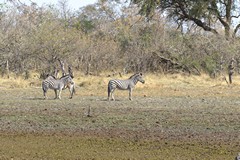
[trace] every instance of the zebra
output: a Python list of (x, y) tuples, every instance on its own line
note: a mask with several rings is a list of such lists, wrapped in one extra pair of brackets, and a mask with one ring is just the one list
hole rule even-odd
[(237, 156), (236, 155), (235, 160), (240, 160), (240, 151)]
[[(52, 77), (51, 75), (47, 77), (42, 83), (43, 94), (45, 99), (47, 99), (47, 98), (46, 94), (48, 89), (53, 89), (55, 93), (55, 99), (61, 99), (61, 94), (62, 90), (67, 89), (65, 88), (69, 88), (70, 94), (70, 100), (73, 96), (74, 91), (75, 93), (75, 84), (73, 80), (73, 77), (71, 75), (67, 75), (63, 76), (59, 79), (56, 79), (53, 75)], [(59, 95), (57, 95), (57, 90), (59, 90)]]
[(137, 83), (139, 81), (144, 84), (145, 82), (145, 80), (143, 78), (143, 74), (141, 73), (137, 73), (133, 75), (128, 79), (124, 80), (113, 79), (115, 80), (110, 80), (108, 84), (108, 101), (110, 101), (110, 96), (113, 101), (115, 100), (113, 94), (113, 93), (116, 88), (122, 90), (129, 90), (129, 100), (132, 100), (132, 91)]

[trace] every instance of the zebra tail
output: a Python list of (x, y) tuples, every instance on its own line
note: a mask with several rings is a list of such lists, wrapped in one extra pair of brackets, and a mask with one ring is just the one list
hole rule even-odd
[(110, 87), (110, 81), (108, 84), (108, 97), (110, 97), (110, 90), (111, 92)]
[(45, 82), (42, 82), (42, 86), (43, 92), (46, 92), (46, 87), (44, 83)]

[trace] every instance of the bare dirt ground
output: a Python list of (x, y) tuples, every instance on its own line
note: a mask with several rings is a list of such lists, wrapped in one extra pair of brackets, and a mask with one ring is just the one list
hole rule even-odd
[[(181, 77), (173, 77), (159, 78), (159, 82), (155, 77), (146, 78), (146, 85), (138, 84), (133, 93), (133, 101), (129, 101), (127, 97), (129, 93), (122, 91), (116, 91), (115, 97), (116, 101), (107, 102), (106, 94), (106, 79), (102, 82), (97, 82), (99, 86), (93, 85), (86, 80), (79, 80), (78, 84), (77, 93), (73, 99), (68, 99), (68, 91), (63, 91), (62, 100), (53, 100), (54, 95), (52, 90), (48, 92), (49, 100), (43, 100), (42, 92), (41, 88), (35, 86), (26, 88), (5, 88), (0, 85), (1, 89), (0, 94), (0, 159), (175, 159), (223, 159), (233, 159), (240, 150), (240, 126), (239, 122), (240, 116), (240, 85), (236, 84), (228, 86), (222, 81), (212, 81), (195, 78)], [(90, 116), (87, 116), (87, 112), (90, 107)]]

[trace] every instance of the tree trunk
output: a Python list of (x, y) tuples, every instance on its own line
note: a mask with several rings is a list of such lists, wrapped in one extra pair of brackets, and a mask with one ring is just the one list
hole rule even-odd
[(54, 67), (54, 71), (53, 76), (56, 78), (58, 78), (59, 69), (58, 71), (57, 67)]
[(62, 72), (62, 76), (65, 76), (66, 74), (65, 70), (65, 66), (64, 62), (59, 59), (57, 60), (59, 61)]
[(70, 64), (68, 67), (68, 73), (73, 79), (74, 75), (73, 72), (72, 67)]
[(232, 58), (228, 67), (229, 83), (232, 84), (232, 76), (234, 73), (234, 61), (236, 61)]
[(7, 59), (6, 63), (5, 72), (8, 79), (9, 77), (9, 61)]

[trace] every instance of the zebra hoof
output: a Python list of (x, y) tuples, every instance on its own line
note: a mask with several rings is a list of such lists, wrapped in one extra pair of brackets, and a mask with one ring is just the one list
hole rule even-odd
[(72, 99), (72, 97), (69, 97), (69, 99)]

